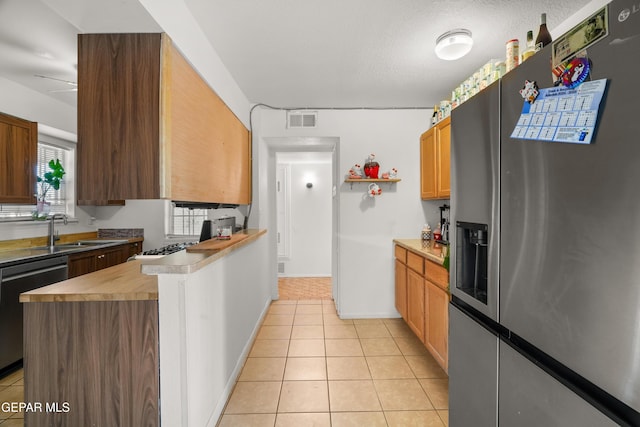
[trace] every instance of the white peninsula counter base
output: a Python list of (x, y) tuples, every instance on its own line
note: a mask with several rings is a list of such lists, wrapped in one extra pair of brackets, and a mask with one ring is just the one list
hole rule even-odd
[(271, 302), (270, 282), (268, 276), (268, 239), (261, 238), (265, 231), (249, 231), (250, 236), (237, 245), (209, 255), (198, 253), (181, 253), (179, 257), (168, 256), (143, 266), (142, 273), (158, 275), (160, 387), (160, 404), (161, 424), (167, 426), (215, 426), (240, 372), (265, 313)]

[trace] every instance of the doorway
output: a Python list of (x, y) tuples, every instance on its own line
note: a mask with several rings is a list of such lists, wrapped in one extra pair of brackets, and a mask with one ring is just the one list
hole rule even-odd
[(273, 294), (278, 299), (322, 299), (333, 298), (338, 306), (337, 249), (338, 212), (337, 187), (337, 154), (338, 138), (291, 137), (287, 138), (265, 138), (269, 154), (270, 192), (270, 228), (274, 230), (275, 260), (277, 267), (277, 282)]

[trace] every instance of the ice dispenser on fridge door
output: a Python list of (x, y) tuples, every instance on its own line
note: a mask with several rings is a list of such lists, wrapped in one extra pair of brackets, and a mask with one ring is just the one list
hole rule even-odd
[(455, 287), (475, 299), (487, 305), (488, 263), (488, 224), (460, 222), (459, 220), (456, 224), (457, 228), (456, 237), (456, 280)]

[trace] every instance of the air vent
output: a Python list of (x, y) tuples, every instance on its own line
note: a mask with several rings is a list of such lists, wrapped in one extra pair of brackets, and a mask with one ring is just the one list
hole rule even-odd
[(317, 123), (317, 112), (313, 111), (287, 111), (287, 128), (315, 128)]
[(278, 262), (278, 273), (281, 274), (285, 272), (285, 266), (284, 262), (280, 262), (279, 264)]

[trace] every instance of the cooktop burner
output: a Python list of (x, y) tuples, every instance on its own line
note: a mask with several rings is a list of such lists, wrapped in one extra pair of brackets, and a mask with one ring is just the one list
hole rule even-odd
[(157, 249), (148, 250), (143, 252), (143, 255), (167, 255), (185, 249), (190, 246), (197, 244), (197, 242), (182, 242), (178, 243), (171, 244)]

